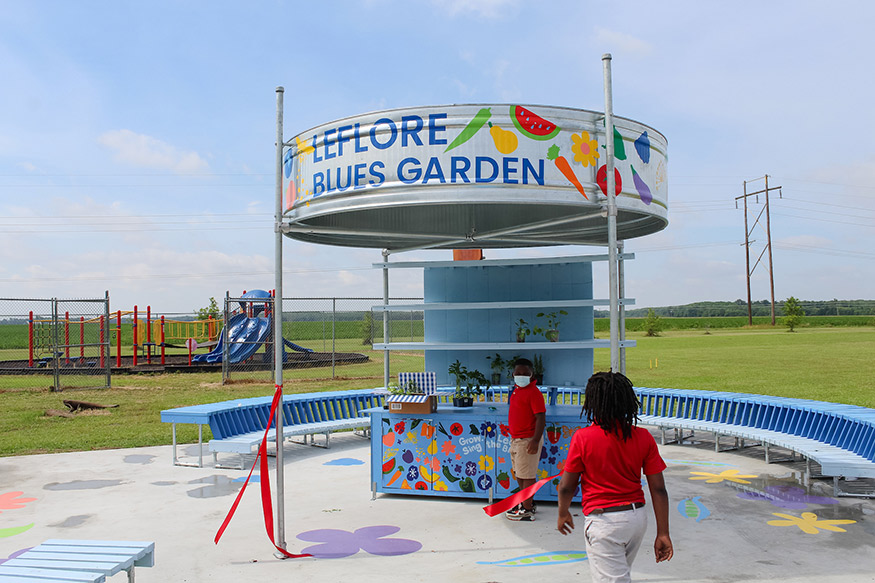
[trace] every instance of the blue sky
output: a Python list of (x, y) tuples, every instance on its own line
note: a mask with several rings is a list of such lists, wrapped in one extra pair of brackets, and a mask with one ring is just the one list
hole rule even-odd
[[(160, 313), (189, 312), (226, 293), (273, 286), (275, 87), (285, 86), (285, 138), (335, 119), (379, 109), (457, 103), (541, 104), (604, 110), (601, 54), (613, 54), (614, 113), (653, 126), (668, 138), (669, 226), (664, 231), (626, 243), (637, 258), (627, 266), (627, 293), (641, 307), (745, 298), (743, 213), (734, 206), (743, 184), (769, 174), (771, 185), (782, 186), (783, 199), (771, 198), (776, 298), (871, 299), (875, 288), (875, 162), (872, 70), (874, 5), (867, 1), (726, 3), (686, 1), (603, 3), (572, 1), (465, 0), (281, 2), (124, 2), (0, 1), (0, 297), (100, 297), (109, 289), (114, 310), (149, 305)], [(287, 240), (284, 245), (285, 296), (380, 296), (379, 250), (326, 247)], [(578, 254), (599, 249), (563, 248), (489, 252), (490, 257)], [(755, 300), (769, 297), (767, 270), (759, 266), (752, 282)], [(420, 294), (421, 281), (393, 277), (393, 294)], [(596, 290), (606, 289), (607, 267), (595, 266)], [(448, 260), (448, 250), (407, 256)], [(757, 232), (752, 256), (761, 253), (766, 234)]]

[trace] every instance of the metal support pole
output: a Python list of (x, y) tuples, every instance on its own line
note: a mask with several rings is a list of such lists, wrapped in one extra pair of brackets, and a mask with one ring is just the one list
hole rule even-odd
[[(389, 250), (385, 248), (382, 252), (384, 262), (383, 273), (383, 305), (388, 307), (389, 301), (389, 274), (388, 267), (384, 264), (387, 264), (389, 259)], [(384, 351), (384, 387), (388, 389), (390, 376), (389, 351), (387, 347)], [(389, 314), (388, 310), (383, 310), (383, 342), (386, 346), (389, 341)]]
[(332, 379), (336, 378), (335, 377), (336, 349), (336, 298), (333, 297), (332, 300)]
[[(625, 298), (625, 275), (624, 262), (622, 258), (624, 250), (624, 241), (618, 241), (617, 247), (618, 249), (618, 296), (621, 300)], [(619, 340), (624, 342), (626, 338), (625, 319), (625, 305), (620, 304), (619, 307)], [(625, 375), (626, 371), (626, 347), (621, 347), (619, 351), (620, 357), (619, 369), (621, 373)]]
[[(280, 85), (276, 90), (277, 123), (276, 144), (275, 216), (275, 293), (273, 311), (274, 331), (274, 354), (275, 366), (274, 379), (280, 399), (276, 414), (276, 545), (282, 549), (286, 549), (285, 532), (284, 489), (283, 434), (283, 344), (282, 322), (283, 308), (282, 245), (283, 241), (282, 226), (283, 209), (282, 194), (283, 162), (283, 104), (284, 88)], [(284, 558), (283, 554), (277, 553), (278, 558)]]
[(744, 181), (744, 190), (743, 203), (744, 217), (745, 239), (745, 255), (746, 275), (747, 295), (748, 325), (752, 327), (752, 308), (751, 285), (750, 278), (751, 274), (750, 269), (750, 249), (749, 232), (748, 219), (747, 196), (747, 188), (746, 190), (747, 181)]
[(769, 271), (771, 298), (771, 325), (776, 326), (775, 307), (774, 278), (772, 256), (772, 250), (770, 228), (769, 194), (768, 174), (765, 174), (765, 204), (766, 226), (769, 264)]
[(612, 103), (611, 54), (607, 53), (602, 56), (604, 71), (606, 153), (607, 189), (607, 225), (608, 235), (610, 303), (610, 332), (611, 370), (615, 372), (620, 370), (619, 354), (618, 279), (617, 224), (617, 210), (615, 196), (614, 156), (614, 132)]

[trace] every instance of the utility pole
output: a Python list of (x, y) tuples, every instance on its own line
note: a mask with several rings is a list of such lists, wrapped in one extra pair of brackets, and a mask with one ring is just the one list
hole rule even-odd
[[(768, 177), (767, 173), (764, 177), (764, 189), (753, 192), (747, 193), (747, 181), (744, 181), (744, 195), (735, 198), (737, 209), (739, 199), (743, 200), (745, 232), (746, 274), (748, 315), (748, 323), (752, 326), (751, 276), (763, 259), (763, 255), (768, 251), (768, 264), (771, 298), (771, 325), (774, 326), (776, 322), (775, 315), (775, 305), (774, 282), (773, 262), (770, 227), (769, 192), (773, 190), (779, 190), (779, 197), (782, 197), (781, 186), (769, 187)], [(760, 222), (765, 214), (766, 245), (751, 269), (750, 263), (750, 236), (754, 228), (758, 225), (762, 226)], [(763, 208), (754, 221), (753, 225), (749, 227), (748, 216), (748, 197), (755, 196), (758, 204), (760, 194), (764, 194), (765, 202)]]

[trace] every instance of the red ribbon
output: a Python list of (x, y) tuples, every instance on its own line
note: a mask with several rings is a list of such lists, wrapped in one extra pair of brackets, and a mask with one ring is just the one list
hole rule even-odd
[(493, 517), (506, 511), (521, 503), (525, 500), (531, 497), (543, 486), (550, 481), (560, 476), (562, 472), (561, 473), (540, 480), (520, 491), (500, 501), (484, 507), (483, 510), (488, 516)]
[(267, 447), (268, 433), (273, 423), (280, 399), (283, 385), (275, 385), (276, 391), (272, 401), (268, 425), (266, 429), (255, 460), (248, 476), (217, 533), (214, 539), (214, 544), (218, 543), (231, 520), (248, 485), (256, 465), (260, 463), (260, 480), (263, 516), (268, 538), (275, 548), (287, 558), (299, 558), (313, 556), (309, 554), (293, 554), (278, 546), (275, 541), (272, 503), (270, 489)]

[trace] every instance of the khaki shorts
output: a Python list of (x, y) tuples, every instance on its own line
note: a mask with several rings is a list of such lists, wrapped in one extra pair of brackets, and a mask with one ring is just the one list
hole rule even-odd
[(535, 454), (527, 454), (527, 448), (531, 438), (516, 438), (511, 440), (510, 451), (513, 472), (516, 479), (536, 479), (537, 473), (543, 441), (543, 437)]

